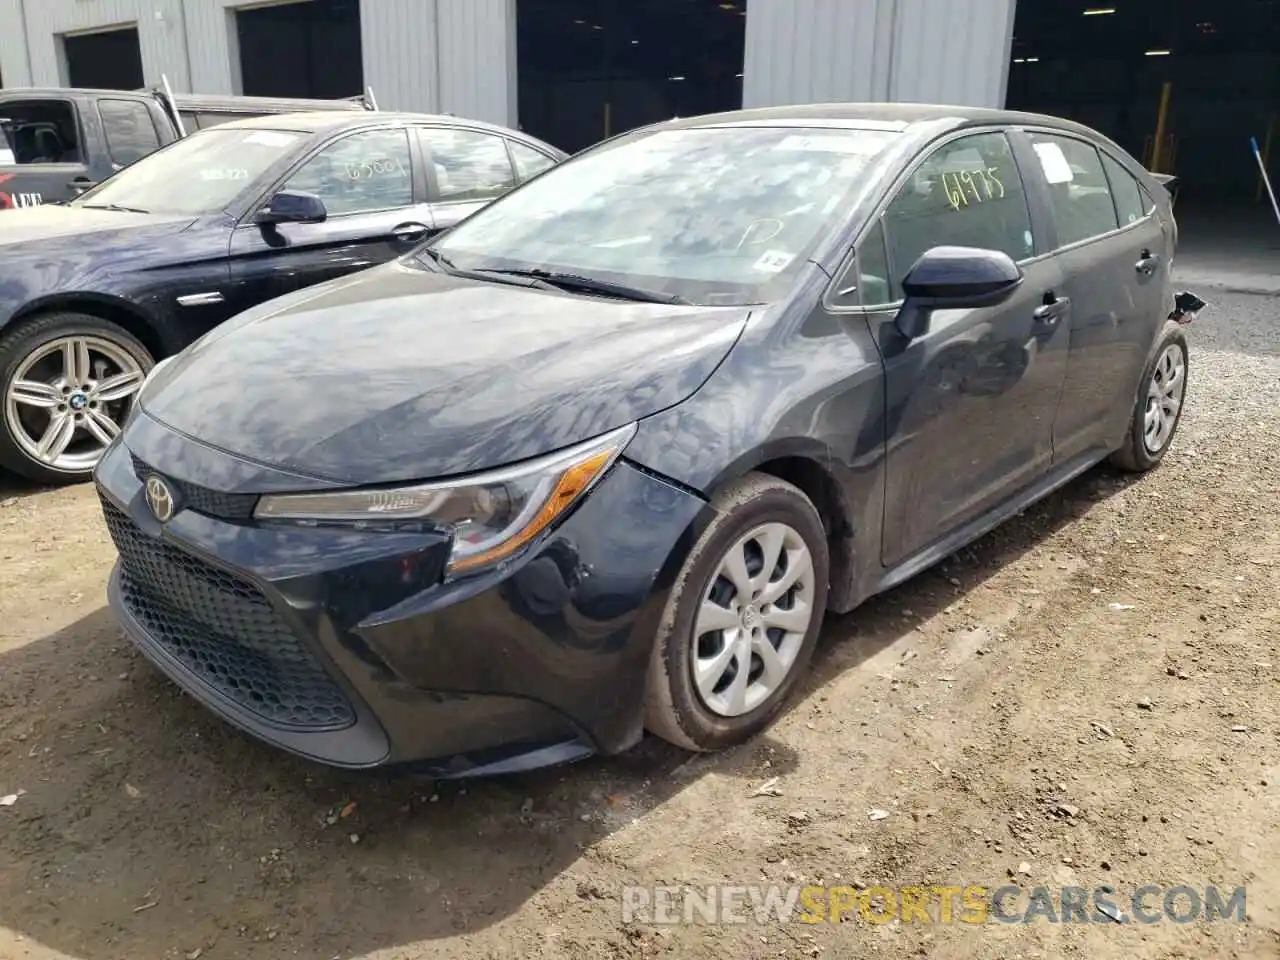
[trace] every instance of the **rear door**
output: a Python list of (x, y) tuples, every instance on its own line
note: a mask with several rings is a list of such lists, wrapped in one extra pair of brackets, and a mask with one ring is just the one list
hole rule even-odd
[(1169, 270), (1164, 232), (1154, 207), (1131, 175), (1089, 141), (1054, 131), (1032, 129), (1025, 132), (1036, 159), (1030, 165), (1036, 188), (1045, 194), (1052, 217), (1054, 256), (1064, 272), (1063, 288), (1073, 307), (1068, 370), (1054, 424), (1054, 455), (1060, 463), (1092, 449), (1103, 453), (1121, 441), (1133, 408), (1134, 391), (1149, 348), (1162, 319), (1163, 293)]
[(6, 96), (0, 99), (0, 203), (0, 211), (67, 201), (78, 194), (71, 182), (89, 180), (89, 167), (86, 161), (83, 126), (75, 102), (68, 98), (52, 97)]
[(436, 232), (448, 229), (514, 187), (518, 179), (506, 138), (491, 132), (444, 126), (422, 126), (417, 128), (426, 170), (426, 180), (431, 200)]
[(102, 97), (96, 103), (112, 172), (117, 171), (158, 150), (162, 143), (161, 132), (156, 127), (153, 113), (143, 101)]
[(429, 235), (432, 222), (421, 179), (415, 175), (415, 159), (408, 128), (381, 127), (341, 135), (311, 154), (261, 200), (261, 207), (280, 189), (318, 194), (329, 213), (325, 223), (261, 226), (253, 222), (254, 209), (237, 226), (231, 242), (232, 280), (243, 308), (295, 290), (381, 264), (406, 253)]

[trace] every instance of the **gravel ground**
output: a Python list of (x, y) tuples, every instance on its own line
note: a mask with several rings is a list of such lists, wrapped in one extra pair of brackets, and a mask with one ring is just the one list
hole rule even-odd
[[(194, 958), (405, 960), (832, 957), (1141, 960), (1280, 956), (1280, 530), (1274, 521), (1280, 478), (1280, 308), (1274, 299), (1211, 292), (1212, 310), (1193, 327), (1192, 390), (1183, 427), (1165, 466), (1137, 482), (1098, 469), (930, 573), (828, 625), (811, 681), (794, 707), (758, 741), (722, 756), (694, 759), (652, 741), (625, 757), (468, 787), (339, 775), (283, 757), (227, 729), (145, 665), (122, 638), (103, 606), (103, 578), (113, 555), (89, 488), (41, 492), (0, 487), (0, 796), (25, 791), (0, 813), (0, 959), (103, 960)], [(873, 924), (855, 910), (837, 924), (665, 925), (622, 917), (623, 884), (760, 883), (1113, 886), (1123, 893), (1147, 883), (1248, 887), (1247, 923), (1134, 924)]]

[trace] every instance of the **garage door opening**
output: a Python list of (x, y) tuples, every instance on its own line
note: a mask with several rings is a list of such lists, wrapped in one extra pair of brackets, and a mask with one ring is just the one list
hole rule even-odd
[(359, 0), (305, 0), (299, 2), (235, 11), (243, 95), (335, 99), (360, 95), (364, 90)]
[(674, 117), (741, 108), (745, 31), (746, 0), (636, 0), (624, 4), (613, 0), (517, 0), (517, 28), (520, 125), (526, 131), (571, 152), (623, 131)]
[(69, 87), (134, 90), (145, 86), (138, 30), (134, 26), (85, 34), (67, 35), (62, 38)]
[(1021, 0), (1018, 5), (1007, 101), (1010, 107), (1069, 117), (1101, 130), (1150, 168), (1179, 176), (1179, 202), (1261, 202), (1259, 170), (1250, 148), (1250, 137), (1271, 141), (1271, 160), (1280, 150), (1280, 3), (1272, 0)]

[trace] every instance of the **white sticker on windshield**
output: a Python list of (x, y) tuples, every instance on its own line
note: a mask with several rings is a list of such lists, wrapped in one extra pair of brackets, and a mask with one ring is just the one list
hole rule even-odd
[(298, 139), (295, 135), (273, 131), (257, 131), (245, 138), (245, 144), (259, 145), (271, 147), (287, 147)]
[(852, 136), (837, 134), (827, 135), (790, 135), (774, 146), (775, 150), (822, 152), (847, 155), (868, 156), (879, 153), (884, 143), (883, 137), (873, 135)]
[(785, 269), (794, 259), (794, 254), (787, 251), (777, 250), (772, 250), (764, 252), (753, 265), (753, 269), (763, 272), (776, 273)]
[(1074, 179), (1074, 174), (1061, 148), (1057, 143), (1035, 143), (1035, 149), (1040, 158), (1047, 180), (1051, 184), (1071, 183)]

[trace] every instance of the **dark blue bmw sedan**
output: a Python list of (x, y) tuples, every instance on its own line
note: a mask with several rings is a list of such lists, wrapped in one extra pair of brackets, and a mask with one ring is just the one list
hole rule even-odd
[(409, 255), (381, 267), (290, 294), (241, 314), (156, 368), (95, 476), (118, 555), (109, 600), (132, 640), (169, 676), (233, 725), (304, 757), (351, 768), (411, 762), (439, 776), (486, 775), (625, 750), (648, 730), (688, 750), (715, 750), (746, 740), (770, 722), (805, 672), (826, 610), (843, 612), (929, 566), (1098, 462), (1147, 471), (1162, 459), (1180, 422), (1189, 358), (1182, 327), (1204, 304), (1170, 286), (1177, 231), (1166, 188), (1112, 142), (1083, 127), (1045, 117), (925, 106), (822, 105), (753, 111), (674, 121), (610, 140), (539, 176)]

